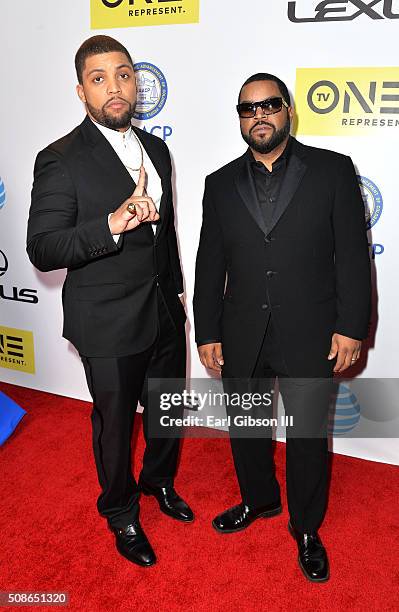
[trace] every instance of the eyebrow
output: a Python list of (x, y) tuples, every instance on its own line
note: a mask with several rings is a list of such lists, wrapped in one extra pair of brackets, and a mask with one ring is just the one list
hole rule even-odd
[[(116, 67), (116, 70), (118, 70), (122, 68), (128, 68), (131, 70), (132, 70), (132, 66), (129, 64), (121, 64)], [(99, 72), (104, 73), (105, 71), (104, 69), (100, 68), (95, 68), (88, 72), (88, 76), (91, 74), (95, 72)]]

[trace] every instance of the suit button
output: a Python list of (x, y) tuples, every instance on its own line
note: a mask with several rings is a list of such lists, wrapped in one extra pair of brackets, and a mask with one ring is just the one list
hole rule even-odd
[(264, 310), (266, 310), (268, 308), (268, 304), (262, 304), (261, 308)]
[(267, 278), (271, 278), (276, 274), (278, 274), (274, 271), (269, 270), (269, 271), (266, 272), (266, 274)]

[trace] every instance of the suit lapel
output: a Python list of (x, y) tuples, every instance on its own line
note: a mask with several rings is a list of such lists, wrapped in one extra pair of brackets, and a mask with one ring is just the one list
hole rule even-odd
[(272, 219), (269, 227), (266, 233), (270, 233), (274, 228), (289, 205), (300, 184), (301, 181), (307, 169), (307, 166), (303, 159), (304, 155), (304, 150), (302, 145), (293, 139), (291, 153), (289, 157), (285, 173), (277, 200), (276, 206), (273, 212)]
[(253, 176), (247, 158), (247, 153), (241, 158), (242, 163), (235, 180), (237, 189), (248, 210), (257, 224), (264, 233), (267, 231), (259, 203)]
[(287, 166), (276, 205), (274, 209), (270, 226), (266, 227), (258, 199), (254, 180), (246, 154), (241, 158), (242, 162), (235, 181), (238, 191), (248, 210), (259, 227), (265, 234), (269, 234), (276, 225), (292, 200), (306, 171), (307, 166), (304, 160), (306, 147), (292, 137), (292, 148), (288, 160)]
[(90, 147), (92, 156), (95, 161), (101, 169), (101, 175), (105, 177), (109, 177), (109, 183), (117, 192), (115, 196), (116, 201), (120, 200), (121, 202), (129, 197), (134, 191), (136, 184), (108, 141), (103, 135), (95, 126), (88, 116), (82, 123), (82, 129)]
[[(109, 183), (115, 186), (118, 191), (116, 199), (122, 201), (128, 198), (134, 191), (136, 184), (108, 141), (103, 135), (95, 126), (89, 117), (87, 116), (81, 125), (83, 133), (91, 149), (92, 155), (95, 161), (101, 168), (103, 176), (109, 177)], [(156, 146), (156, 140), (151, 138), (145, 138), (145, 133), (134, 126), (131, 126), (139, 139), (141, 144), (150, 158), (160, 178), (163, 192), (160, 204), (160, 221), (157, 226), (155, 236), (157, 237), (162, 228), (165, 214), (165, 194), (167, 190), (167, 169), (160, 156)], [(148, 223), (148, 228), (153, 236), (152, 230)]]

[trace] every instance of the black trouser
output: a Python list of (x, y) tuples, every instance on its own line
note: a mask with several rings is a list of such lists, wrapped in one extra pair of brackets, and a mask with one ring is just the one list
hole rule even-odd
[(184, 325), (177, 329), (169, 314), (160, 292), (158, 298), (158, 335), (154, 344), (144, 352), (130, 356), (104, 358), (82, 357), (89, 389), (93, 398), (92, 425), (94, 454), (98, 477), (102, 491), (98, 499), (97, 506), (101, 515), (107, 518), (110, 525), (114, 527), (124, 527), (139, 517), (138, 486), (133, 476), (131, 466), (131, 440), (134, 420), (138, 400), (144, 406), (143, 426), (146, 443), (141, 478), (147, 483), (161, 487), (172, 485), (176, 470), (179, 450), (179, 439), (149, 438), (149, 412), (146, 408), (147, 404), (146, 382), (147, 378), (185, 378), (186, 356), (186, 346)]
[[(287, 369), (271, 319), (270, 319), (252, 377), (249, 384), (253, 393), (274, 387), (275, 376), (279, 377), (279, 388), (284, 404), (285, 414), (293, 417), (294, 427), (286, 430), (286, 474), (288, 507), (292, 523), (300, 532), (311, 532), (317, 530), (322, 521), (326, 506), (328, 475), (328, 455), (327, 422), (332, 389), (332, 379), (327, 378), (301, 379), (289, 379)], [(251, 508), (258, 508), (276, 502), (280, 499), (280, 488), (276, 478), (273, 456), (273, 445), (271, 428), (265, 428), (259, 438), (259, 429), (245, 432), (242, 428), (230, 430), (230, 438), (234, 462), (243, 502)], [(233, 384), (228, 382), (230, 373), (223, 371), (223, 378), (226, 378), (227, 388)], [(246, 383), (242, 382), (241, 391)], [(270, 416), (270, 412), (266, 411), (266, 416)]]

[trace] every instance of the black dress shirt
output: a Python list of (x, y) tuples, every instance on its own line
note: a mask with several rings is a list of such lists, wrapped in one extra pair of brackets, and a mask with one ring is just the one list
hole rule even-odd
[(271, 172), (262, 162), (256, 161), (250, 148), (248, 150), (247, 155), (254, 181), (259, 203), (261, 208), (266, 227), (270, 225), (275, 206), (278, 198), (281, 186), (285, 173), (291, 148), (292, 140), (290, 137), (282, 154), (273, 162)]

